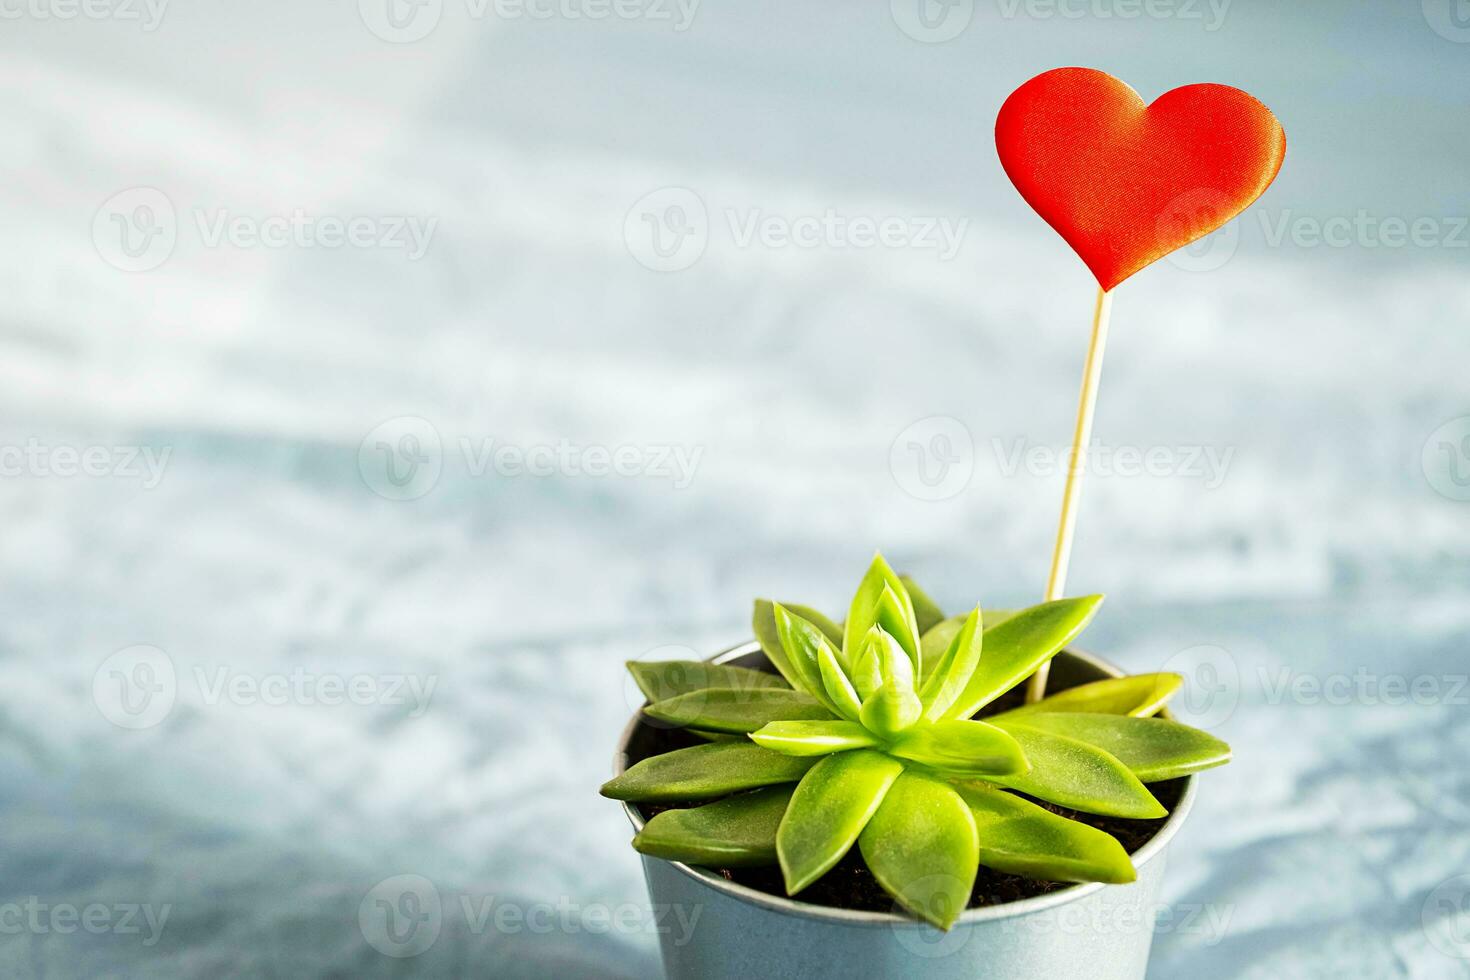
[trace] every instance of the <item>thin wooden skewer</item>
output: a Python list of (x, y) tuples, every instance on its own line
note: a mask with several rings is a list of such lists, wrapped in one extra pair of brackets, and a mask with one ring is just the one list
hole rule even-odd
[[(1071, 453), (1067, 473), (1057, 536), (1044, 599), (1049, 602), (1063, 597), (1077, 515), (1083, 473), (1085, 468), (1112, 304), (1112, 292), (1099, 289), (1088, 351), (1086, 359)], [(1050, 666), (1049, 661), (1040, 666), (1030, 679), (1027, 691), (1027, 702), (1034, 702), (1044, 697)]]

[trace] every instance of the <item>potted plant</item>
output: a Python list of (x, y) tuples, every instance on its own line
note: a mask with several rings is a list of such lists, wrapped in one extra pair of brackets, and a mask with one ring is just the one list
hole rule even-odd
[[(648, 702), (624, 734), (615, 776), (601, 791), (626, 805), (655, 906), (680, 906), (691, 935), (663, 934), (664, 964), (670, 977), (870, 976), (1139, 979), (1145, 971), (1166, 845), (1189, 809), (1195, 773), (1229, 761), (1228, 745), (1160, 714), (1182, 679), (1170, 673), (1125, 677), (1105, 662), (1065, 649), (1095, 615), (1103, 597), (1067, 598), (1012, 612), (984, 611), (948, 617), (912, 581), (898, 576), (880, 556), (873, 558), (842, 625), (803, 605), (755, 602), (756, 641), (709, 661), (628, 664)], [(1053, 657), (1051, 696), (1027, 704), (1021, 685)]]

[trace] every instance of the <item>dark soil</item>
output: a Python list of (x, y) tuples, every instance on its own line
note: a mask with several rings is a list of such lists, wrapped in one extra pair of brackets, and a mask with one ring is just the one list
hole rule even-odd
[[(860, 911), (897, 912), (893, 899), (880, 887), (854, 847), (834, 868), (800, 894), (803, 902)], [(982, 866), (979, 870), (968, 908), (1004, 904), (1077, 886), (1069, 883), (1041, 881), (999, 872)], [(1143, 847), (1169, 818), (1134, 820), (1082, 813), (1026, 796), (1048, 810), (1112, 834), (1131, 855)], [(654, 727), (643, 723), (629, 745), (629, 764), (656, 755), (705, 742), (683, 730)], [(786, 897), (780, 868), (772, 868), (710, 869), (726, 879), (775, 896)], [(1049, 690), (1055, 692), (1102, 677), (1084, 663), (1059, 657), (1054, 666)], [(1149, 790), (1171, 814), (1181, 797), (1186, 780), (1180, 779), (1150, 784)], [(983, 709), (977, 717), (981, 718), (1019, 706), (1024, 699), (1024, 691), (1017, 687)], [(685, 804), (644, 805), (638, 808), (646, 819), (661, 811), (710, 802), (702, 801)], [(739, 665), (775, 672), (762, 656), (741, 659)]]

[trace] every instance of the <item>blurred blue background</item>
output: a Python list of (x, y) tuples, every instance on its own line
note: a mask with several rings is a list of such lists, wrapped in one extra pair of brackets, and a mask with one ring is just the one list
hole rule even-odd
[[(1280, 180), (1242, 219), (1119, 289), (1070, 587), (1111, 597), (1084, 644), (1133, 670), (1179, 669), (1191, 682), (1181, 715), (1233, 742), (1237, 761), (1205, 778), (1197, 811), (1174, 846), (1151, 977), (1464, 977), (1470, 974), (1470, 693), (1465, 687), (1470, 616), (1470, 197), (1470, 11), (1462, 0), (1274, 4), (1251, 0), (870, 0), (862, 2), (372, 0), (234, 5), (27, 0), (4, 7), (0, 151), (9, 234), (0, 239), (0, 561), (5, 611), (0, 628), (0, 970), (9, 976), (654, 976), (657, 932), (622, 813), (596, 795), (635, 697), (621, 676), (624, 659), (705, 654), (746, 637), (749, 600), (765, 594), (839, 611), (876, 546), (951, 607), (1034, 602), (1044, 584), (1094, 287), (1079, 261), (1020, 200), (997, 165), (990, 128), (1003, 97), (1034, 73), (1072, 63), (1110, 70), (1150, 99), (1177, 85), (1213, 80), (1247, 88), (1278, 113), (1291, 147)], [(419, 941), (386, 932), (379, 899), (424, 917)]]

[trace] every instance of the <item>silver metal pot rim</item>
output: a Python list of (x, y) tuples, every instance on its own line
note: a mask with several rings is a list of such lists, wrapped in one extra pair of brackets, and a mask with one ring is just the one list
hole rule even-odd
[[(667, 862), (684, 874), (731, 897), (778, 913), (846, 925), (925, 929), (931, 927), (906, 915), (850, 910), (804, 902), (763, 892), (727, 880), (709, 871), (680, 862)], [(1094, 882), (1078, 885), (1036, 897), (964, 911), (955, 922), (955, 927), (1028, 915), (1080, 900), (1106, 887), (1126, 887)], [(1187, 779), (1181, 798), (1165, 823), (1145, 845), (1132, 855), (1134, 866), (1142, 866), (1165, 848), (1184, 821), (1193, 804), (1197, 788), (1197, 776), (1190, 775)], [(641, 712), (635, 714), (623, 731), (614, 761), (615, 774), (621, 775), (627, 765), (627, 747), (640, 720)], [(1113, 677), (1124, 676), (1124, 672), (1111, 663), (1087, 652), (1067, 650), (1057, 655), (1080, 660)], [(710, 658), (713, 662), (721, 663), (761, 651), (759, 644), (753, 640), (728, 649)], [(636, 832), (641, 831), (645, 822), (632, 804), (624, 802), (622, 806)]]

